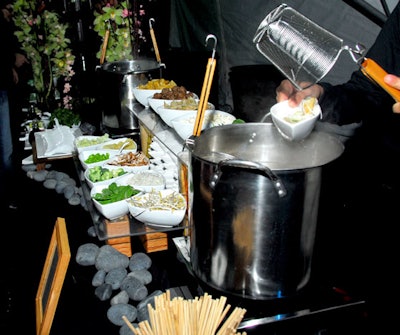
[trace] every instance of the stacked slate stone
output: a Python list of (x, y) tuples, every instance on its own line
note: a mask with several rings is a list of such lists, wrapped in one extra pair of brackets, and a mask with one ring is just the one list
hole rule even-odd
[(152, 276), (149, 270), (152, 264), (152, 260), (147, 254), (140, 252), (135, 253), (130, 257), (123, 254), (116, 249), (109, 245), (104, 245), (100, 247), (92, 243), (87, 243), (78, 248), (76, 256), (76, 261), (79, 265), (86, 266), (95, 266), (97, 270), (92, 280), (92, 284), (95, 288), (95, 295), (102, 301), (110, 300), (110, 307), (107, 312), (107, 317), (111, 323), (120, 327), (119, 335), (132, 335), (132, 331), (126, 324), (122, 317), (125, 316), (132, 323), (134, 327), (138, 327), (138, 323), (145, 320), (149, 320), (148, 309), (148, 303), (154, 307), (154, 298), (163, 293), (161, 290), (155, 290), (150, 295), (146, 285), (150, 284), (152, 280)]
[(32, 164), (33, 165), (25, 165), (22, 167), (26, 173), (28, 178), (35, 180), (35, 181), (42, 182), (44, 187), (48, 189), (53, 189), (59, 194), (63, 194), (69, 204), (73, 206), (80, 205), (85, 209), (87, 209), (87, 205), (82, 194), (82, 188), (77, 186), (76, 181), (67, 174), (63, 172), (52, 170), (49, 171), (50, 165), (46, 165), (46, 169), (37, 171), (36, 169), (36, 165)]

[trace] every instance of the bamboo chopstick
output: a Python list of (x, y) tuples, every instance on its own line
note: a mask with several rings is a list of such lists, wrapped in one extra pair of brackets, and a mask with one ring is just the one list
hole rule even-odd
[(246, 335), (246, 333), (239, 333), (236, 331), (246, 311), (245, 309), (236, 307), (229, 317), (225, 321), (220, 327), (220, 324), (225, 318), (230, 305), (225, 306), (227, 298), (222, 296), (220, 299), (213, 299), (207, 293), (201, 297), (190, 300), (185, 300), (181, 297), (176, 297), (170, 301), (169, 291), (154, 298), (154, 309), (151, 304), (147, 304), (150, 318), (150, 324), (147, 320), (140, 322), (138, 328), (134, 328), (127, 319), (123, 316), (124, 320), (135, 335), (233, 335)]
[(124, 314), (122, 317), (123, 320), (130, 329), (135, 335), (139, 335), (141, 334), (137, 332), (135, 328), (127, 318)]

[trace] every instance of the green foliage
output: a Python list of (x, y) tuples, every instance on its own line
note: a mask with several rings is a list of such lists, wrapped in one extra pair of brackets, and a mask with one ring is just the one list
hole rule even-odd
[[(121, 1), (116, 7), (102, 7), (102, 13), (95, 12), (94, 26), (93, 28), (103, 40), (107, 30), (111, 31), (108, 39), (106, 53), (106, 60), (109, 62), (120, 60), (129, 60), (133, 59), (132, 39), (134, 26), (133, 21), (132, 14), (129, 10), (129, 2), (125, 1)], [(102, 51), (102, 45), (96, 55), (100, 59)]]
[(80, 116), (72, 110), (63, 108), (57, 108), (51, 113), (50, 120), (48, 127), (49, 128), (50, 128), (54, 127), (55, 123), (55, 121), (56, 117), (60, 125), (64, 125), (70, 127), (74, 125), (78, 125), (80, 122)]
[[(34, 86), (38, 94), (39, 102), (46, 105), (49, 99), (54, 99), (54, 85), (55, 79), (64, 78), (65, 82), (69, 82), (74, 74), (72, 67), (74, 63), (75, 58), (70, 47), (71, 42), (67, 35), (68, 24), (62, 23), (58, 14), (46, 9), (46, 1), (40, 2), (33, 0), (15, 0), (13, 7), (14, 12), (13, 17), (14, 22), (17, 29), (15, 34), (18, 39), (30, 62), (32, 69)], [(69, 91), (70, 86), (69, 84), (67, 91)]]

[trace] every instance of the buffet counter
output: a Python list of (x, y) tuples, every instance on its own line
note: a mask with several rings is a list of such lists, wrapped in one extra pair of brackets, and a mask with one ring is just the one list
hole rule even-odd
[[(175, 237), (185, 236), (185, 229), (190, 227), (186, 222), (182, 222), (179, 226), (171, 228), (159, 228), (149, 231), (146, 226), (129, 216), (128, 221), (129, 231), (117, 231), (113, 234), (107, 229), (108, 225), (120, 225), (124, 220), (108, 222), (94, 209), (91, 201), (87, 201), (89, 211), (99, 240), (111, 241), (115, 238), (126, 238), (134, 240), (145, 236), (161, 234), (168, 234), (167, 240), (173, 239), (178, 250), (178, 254), (173, 249), (157, 253), (152, 257), (155, 271), (165, 281), (166, 275), (169, 279), (161, 284), (157, 283), (157, 289), (166, 283), (166, 288), (177, 287), (188, 287), (192, 296), (201, 295), (205, 292), (217, 296), (223, 294), (228, 296), (230, 302), (234, 305), (246, 308), (247, 312), (238, 329), (249, 334), (256, 334), (275, 333), (281, 335), (291, 333), (296, 329), (302, 329), (304, 334), (314, 334), (324, 331), (337, 330), (341, 333), (357, 333), (364, 328), (365, 300), (349, 297), (342, 292), (323, 283), (313, 283), (310, 288), (292, 297), (286, 298), (259, 300), (249, 300), (214, 289), (196, 278), (192, 271), (189, 252), (185, 256), (182, 252), (185, 246), (180, 246), (175, 242)], [(140, 104), (135, 104), (132, 113), (139, 119), (141, 140), (141, 151), (146, 152), (154, 139), (163, 144), (167, 151), (178, 159), (180, 152), (185, 151), (184, 142), (178, 136), (173, 129), (168, 127), (157, 114), (149, 108), (143, 108)], [(84, 181), (83, 170), (78, 159), (74, 157), (82, 184), (82, 188), (86, 197), (90, 196), (90, 190)], [(163, 272), (168, 270), (168, 275)], [(134, 245), (133, 249), (139, 246)]]
[[(165, 244), (160, 248), (157, 247), (161, 240), (166, 241), (166, 233), (173, 231), (185, 230), (189, 228), (186, 217), (178, 226), (160, 227), (153, 227), (145, 225), (135, 219), (129, 214), (115, 220), (108, 220), (101, 215), (94, 206), (90, 194), (90, 186), (85, 182), (84, 171), (78, 158), (75, 154), (74, 160), (78, 175), (82, 188), (82, 192), (87, 204), (87, 208), (91, 216), (96, 234), (100, 241), (105, 241), (110, 244), (116, 243), (123, 246), (129, 243), (131, 236), (139, 236), (145, 244), (152, 240), (157, 240), (155, 248), (149, 248), (148, 251), (153, 251), (164, 250)], [(179, 153), (184, 149), (184, 143), (175, 132), (164, 123), (158, 115), (149, 108), (144, 108), (140, 103), (134, 103), (132, 113), (138, 118), (140, 126), (141, 150), (147, 154), (151, 143), (156, 140), (168, 154), (173, 156), (177, 162)]]
[(167, 125), (165, 123), (150, 107), (144, 108), (140, 103), (134, 103), (133, 106), (132, 113), (138, 118), (140, 127), (141, 147), (143, 152), (147, 153), (149, 145), (152, 141), (153, 137), (157, 138), (165, 147), (166, 150), (173, 154), (177, 157), (179, 152), (183, 151), (185, 146), (184, 142), (177, 134), (174, 130)]

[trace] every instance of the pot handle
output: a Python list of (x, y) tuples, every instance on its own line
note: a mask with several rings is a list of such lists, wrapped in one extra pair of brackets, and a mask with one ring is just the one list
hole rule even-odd
[(214, 189), (218, 182), (222, 174), (222, 169), (227, 166), (237, 168), (257, 170), (261, 171), (265, 175), (270, 179), (278, 193), (279, 197), (283, 197), (286, 196), (287, 192), (283, 184), (278, 176), (272, 172), (272, 170), (265, 166), (259, 163), (253, 161), (249, 161), (237, 159), (226, 159), (219, 162), (216, 171), (212, 177), (210, 183), (210, 187)]

